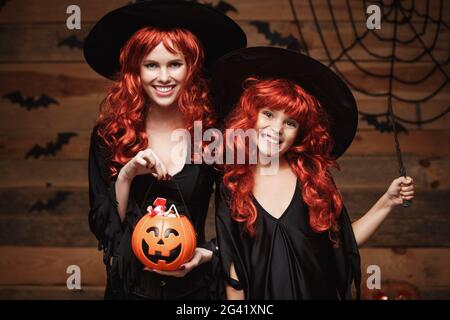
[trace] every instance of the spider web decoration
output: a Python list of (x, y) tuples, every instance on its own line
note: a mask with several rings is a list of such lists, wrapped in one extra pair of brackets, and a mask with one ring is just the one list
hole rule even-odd
[[(343, 40), (343, 32), (338, 24), (332, 0), (328, 0), (327, 5), (331, 18), (331, 22), (340, 48), (337, 56), (333, 57), (325, 39), (312, 0), (307, 0), (312, 16), (313, 21), (330, 67), (355, 91), (371, 97), (387, 97), (387, 111), (373, 114), (359, 110), (360, 118), (380, 132), (390, 132), (398, 130), (407, 133), (407, 128), (401, 124), (412, 124), (418, 127), (437, 120), (446, 115), (450, 110), (450, 105), (438, 114), (426, 119), (422, 119), (422, 104), (429, 101), (447, 87), (449, 80), (448, 74), (444, 68), (450, 61), (450, 55), (443, 61), (438, 61), (433, 52), (436, 47), (441, 32), (449, 29), (449, 25), (443, 21), (443, 0), (439, 0), (439, 18), (430, 17), (430, 0), (425, 0), (425, 12), (420, 12), (415, 0), (405, 1), (393, 0), (388, 4), (384, 1), (369, 1), (363, 0), (363, 7), (366, 8), (373, 3), (381, 8), (381, 28), (392, 28), (392, 34), (388, 37), (382, 36), (375, 30), (366, 29), (363, 33), (358, 32), (349, 0), (345, 0), (353, 39), (350, 44), (346, 45)], [(384, 79), (388, 84), (388, 89), (384, 92), (371, 92), (348, 79), (338, 67), (336, 63), (344, 58), (367, 79)], [(430, 68), (422, 78), (413, 80), (404, 79), (395, 73), (395, 63), (400, 62), (412, 65), (427, 58), (431, 60)], [(429, 94), (418, 98), (404, 97), (394, 93), (394, 88), (397, 83), (408, 87), (408, 91), (413, 90), (427, 81), (438, 72), (443, 76), (443, 80), (435, 84)], [(352, 57), (351, 53), (354, 48), (362, 49), (364, 53), (377, 61), (391, 62), (389, 72), (382, 74), (368, 70)], [(394, 101), (412, 104), (416, 107), (415, 119), (409, 119), (390, 112)], [(392, 54), (385, 55), (372, 51), (366, 43), (369, 35), (374, 36), (380, 47), (392, 47)], [(415, 57), (409, 58), (402, 57), (394, 50), (400, 45), (404, 48), (412, 47), (416, 50), (420, 48), (419, 52)], [(304, 38), (294, 4), (294, 0), (289, 0), (292, 12), (301, 42), (305, 43)], [(398, 33), (398, 26), (409, 29), (409, 38), (400, 37)], [(431, 35), (432, 40), (431, 44), (426, 44), (423, 38)], [(302, 53), (311, 56), (308, 48), (304, 45)], [(419, 20), (421, 25), (417, 27)]]
[[(320, 42), (325, 52), (329, 67), (333, 69), (354, 91), (373, 97), (387, 97), (387, 111), (380, 113), (372, 114), (359, 110), (360, 118), (380, 132), (393, 132), (399, 171), (400, 176), (406, 176), (406, 170), (404, 166), (398, 138), (398, 131), (408, 132), (402, 122), (419, 126), (440, 119), (450, 111), (450, 106), (438, 114), (426, 119), (421, 118), (421, 104), (432, 99), (448, 85), (449, 77), (444, 67), (449, 63), (450, 59), (448, 52), (444, 61), (439, 61), (434, 54), (441, 31), (448, 31), (449, 27), (443, 20), (443, 0), (439, 0), (439, 10), (437, 19), (430, 16), (430, 0), (425, 1), (425, 12), (421, 12), (416, 6), (415, 0), (406, 1), (392, 0), (388, 4), (384, 1), (370, 1), (363, 0), (363, 9), (372, 4), (376, 4), (382, 13), (380, 18), (381, 22), (381, 29), (387, 26), (392, 30), (392, 34), (386, 38), (367, 28), (362, 34), (358, 33), (349, 0), (345, 0), (346, 6), (349, 16), (349, 21), (354, 38), (350, 45), (345, 45), (343, 39), (331, 0), (327, 0), (327, 5), (340, 49), (340, 53), (333, 58), (326, 42), (312, 0), (308, 0), (314, 24), (319, 36)], [(349, 80), (339, 69), (336, 63), (344, 58), (366, 78), (387, 80), (388, 89), (384, 92), (375, 92), (361, 87)], [(422, 78), (414, 80), (404, 79), (396, 74), (395, 67), (398, 62), (412, 65), (422, 60), (426, 57), (431, 60), (431, 68)], [(437, 72), (442, 75), (443, 80), (436, 83), (430, 93), (419, 98), (403, 97), (394, 93), (394, 84), (412, 87), (407, 92), (413, 92), (414, 86), (421, 86)], [(382, 74), (373, 72), (365, 68), (352, 57), (351, 52), (355, 48), (359, 48), (373, 60), (385, 62), (389, 62), (389, 72)], [(394, 100), (400, 102), (416, 105), (416, 119), (412, 120), (396, 115), (393, 110)], [(375, 52), (365, 43), (369, 34), (375, 36), (380, 47), (391, 47), (391, 54), (385, 55)], [(412, 47), (412, 43), (420, 48), (419, 53), (411, 58), (402, 57), (397, 50), (397, 46)], [(295, 8), (293, 0), (289, 1), (301, 42), (305, 43)], [(408, 27), (409, 38), (401, 37), (398, 32), (398, 27)], [(427, 45), (423, 37), (431, 35), (433, 41)], [(410, 21), (421, 21), (422, 27), (418, 28)], [(404, 201), (403, 206), (407, 207), (411, 206), (411, 201)], [(305, 45), (304, 54), (311, 55)], [(432, 24), (434, 28), (429, 27)]]

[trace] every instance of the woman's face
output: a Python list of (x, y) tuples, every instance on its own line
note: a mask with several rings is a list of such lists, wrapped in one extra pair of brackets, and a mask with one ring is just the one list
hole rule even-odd
[(141, 79), (144, 89), (152, 101), (157, 105), (163, 107), (170, 107), (177, 103), (178, 98), (185, 83), (187, 72), (186, 62), (183, 55), (180, 53), (173, 54), (167, 50), (162, 42), (152, 50), (143, 60), (141, 65), (140, 74)]
[(258, 117), (256, 125), (256, 129), (258, 130), (258, 141), (257, 143), (259, 152), (266, 156), (273, 156), (278, 155), (279, 157), (283, 156), (288, 149), (292, 146), (296, 138), (298, 131), (298, 123), (296, 120), (292, 119), (283, 111), (266, 108), (261, 108), (258, 113)]

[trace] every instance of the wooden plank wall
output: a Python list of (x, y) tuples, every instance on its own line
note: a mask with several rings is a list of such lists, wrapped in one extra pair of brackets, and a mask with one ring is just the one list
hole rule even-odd
[[(62, 40), (72, 36), (82, 42), (92, 26), (103, 14), (130, 1), (124, 0), (97, 1), (37, 0), (6, 0), (0, 10), (0, 214), (0, 298), (77, 299), (101, 299), (105, 280), (101, 257), (87, 223), (88, 204), (87, 155), (90, 131), (98, 112), (98, 106), (110, 83), (94, 73), (84, 61), (80, 47), (58, 46)], [(423, 298), (450, 298), (450, 247), (449, 218), (450, 118), (448, 114), (435, 121), (421, 125), (404, 124), (409, 134), (400, 134), (400, 141), (408, 173), (415, 178), (417, 195), (413, 205), (410, 209), (397, 208), (361, 252), (363, 260), (363, 274), (366, 279), (366, 267), (373, 264), (381, 266), (383, 280), (407, 281), (419, 289)], [(369, 209), (397, 174), (393, 137), (388, 133), (381, 133), (365, 121), (360, 121), (355, 141), (339, 162), (342, 168), (335, 176), (353, 220)], [(237, 10), (228, 12), (246, 31), (250, 45), (282, 45), (256, 29), (255, 21), (267, 23), (272, 33), (279, 32), (282, 38), (299, 37), (288, 0), (227, 0)], [(335, 26), (326, 0), (314, 0), (314, 9), (328, 49), (333, 58), (338, 57), (342, 50), (336, 35), (338, 29), (346, 46), (355, 39), (346, 0), (331, 1), (337, 27)], [(442, 27), (432, 54), (437, 61), (447, 61), (440, 72), (436, 72), (427, 80), (416, 86), (396, 84), (394, 94), (405, 98), (417, 99), (431, 93), (445, 80), (443, 73), (448, 73), (449, 29)], [(305, 39), (303, 44), (313, 56), (325, 63), (330, 62), (320, 38), (308, 0), (293, 0)], [(362, 89), (379, 94), (387, 90), (387, 80), (363, 75), (348, 58), (344, 56), (334, 64), (350, 82)], [(436, 64), (426, 53), (416, 64), (397, 63), (395, 76), (412, 81), (426, 76)], [(421, 118), (426, 119), (438, 115), (449, 107), (450, 98), (448, 84), (432, 99), (420, 104)], [(351, 56), (360, 67), (374, 73), (382, 74), (389, 71), (389, 63), (370, 57), (360, 45), (351, 49)], [(23, 96), (37, 98), (44, 94), (57, 101), (45, 107), (28, 109), (3, 97), (18, 91)], [(378, 113), (386, 111), (386, 98), (370, 97), (354, 89), (360, 111)], [(44, 146), (64, 133), (70, 135), (69, 142), (53, 155), (35, 157), (29, 151), (36, 145)], [(82, 272), (82, 290), (74, 292), (65, 287), (67, 265), (80, 265)], [(73, 3), (81, 7), (82, 29), (70, 31), (65, 26), (66, 8)], [(365, 30), (365, 1), (351, 0), (349, 4), (357, 30), (362, 34)], [(389, 43), (382, 43), (369, 32), (363, 43), (379, 55), (388, 55), (391, 49)], [(394, 110), (398, 116), (414, 120), (419, 109), (417, 105), (395, 102)], [(398, 47), (398, 54), (405, 59), (410, 59), (424, 51), (420, 45), (415, 43)], [(431, 43), (436, 33), (435, 25), (431, 24), (421, 37), (425, 44)], [(440, 1), (431, 0), (429, 10), (430, 16), (437, 19)], [(443, 18), (448, 27), (450, 20), (450, 5), (444, 1)], [(213, 217), (210, 213), (207, 225), (208, 238), (214, 236)], [(408, 37), (411, 33), (407, 25), (399, 25), (399, 37)], [(388, 24), (376, 33), (389, 38), (393, 28)], [(419, 12), (424, 12), (427, 1), (416, 1)], [(412, 17), (413, 26), (421, 28), (422, 20)], [(216, 6), (218, 1), (206, 1)]]

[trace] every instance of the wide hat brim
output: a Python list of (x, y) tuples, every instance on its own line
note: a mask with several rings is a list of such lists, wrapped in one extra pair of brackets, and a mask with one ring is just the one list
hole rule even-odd
[(329, 68), (315, 60), (298, 52), (274, 47), (253, 47), (233, 51), (227, 54), (217, 61), (211, 68), (212, 76), (212, 91), (220, 116), (225, 117), (237, 102), (243, 91), (243, 82), (247, 77), (254, 76), (262, 78), (280, 77), (291, 80), (298, 84), (309, 93), (317, 98), (330, 117), (330, 132), (334, 140), (333, 154), (336, 159), (345, 152), (352, 142), (357, 130), (358, 118), (357, 106), (353, 94), (344, 81)]
[(156, 0), (141, 2), (125, 6), (112, 11), (101, 18), (88, 34), (84, 44), (84, 54), (86, 62), (97, 72), (105, 77), (112, 79), (120, 69), (119, 57), (121, 48), (136, 31), (146, 26), (152, 26), (164, 28), (184, 28), (190, 31), (199, 38), (204, 48), (205, 60), (205, 66), (208, 66), (218, 58), (226, 53), (236, 49), (245, 47), (247, 42), (245, 33), (233, 20), (220, 12), (209, 6), (193, 2), (181, 1), (166, 1)]

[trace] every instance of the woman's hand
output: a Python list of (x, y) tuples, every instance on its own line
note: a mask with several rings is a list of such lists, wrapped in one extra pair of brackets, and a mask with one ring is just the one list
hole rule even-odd
[(167, 271), (153, 270), (146, 268), (143, 269), (146, 271), (151, 271), (163, 275), (178, 277), (183, 277), (189, 272), (201, 264), (210, 261), (212, 258), (213, 252), (209, 250), (202, 248), (197, 247), (194, 254), (193, 258), (189, 261), (180, 266), (180, 269), (173, 271)]
[(138, 175), (142, 175), (151, 173), (159, 180), (165, 180), (169, 178), (168, 172), (166, 167), (154, 152), (149, 148), (148, 149), (138, 152), (135, 157), (128, 161), (122, 168), (119, 173), (120, 177), (130, 181), (134, 179), (134, 177)]
[(414, 190), (413, 179), (410, 177), (403, 177), (403, 176), (393, 180), (393, 181), (386, 192), (386, 197), (388, 200), (388, 205), (392, 208), (402, 204), (404, 200), (412, 200), (414, 197)]

